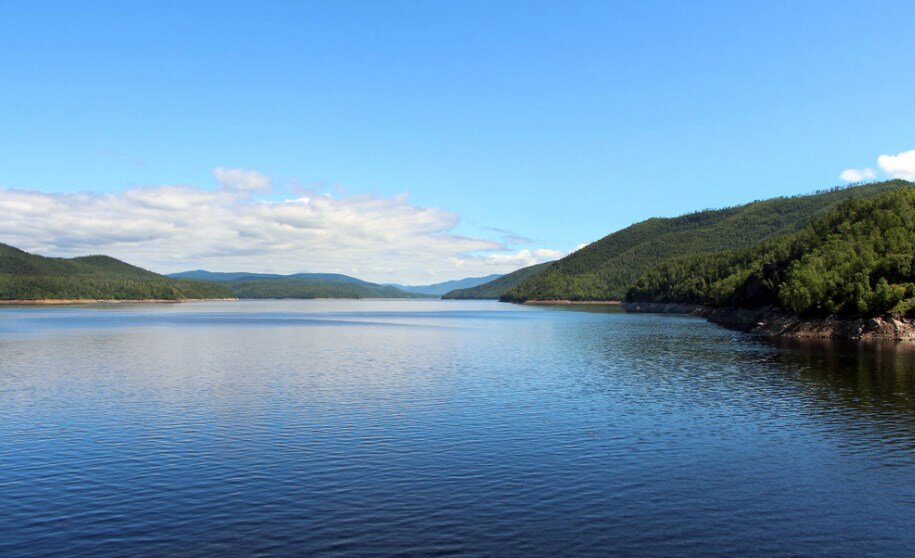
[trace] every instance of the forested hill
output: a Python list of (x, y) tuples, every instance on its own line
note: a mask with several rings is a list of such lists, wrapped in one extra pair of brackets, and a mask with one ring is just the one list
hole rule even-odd
[(871, 197), (913, 184), (902, 180), (893, 180), (793, 197), (781, 197), (723, 209), (701, 211), (673, 218), (652, 218), (611, 234), (569, 255), (514, 287), (502, 296), (502, 300), (522, 302), (526, 300), (549, 299), (585, 300), (621, 300), (639, 277), (663, 260), (676, 257), (750, 247), (760, 242), (796, 232), (815, 218), (851, 199)]
[(798, 233), (750, 248), (709, 255), (695, 255), (667, 261), (644, 274), (629, 291), (627, 300), (637, 302), (689, 302), (715, 306), (757, 307), (776, 306), (789, 313), (804, 316), (838, 315), (871, 317), (889, 313), (912, 316), (915, 305), (915, 186), (869, 198), (852, 200), (814, 221)]
[(107, 256), (87, 256), (68, 259), (45, 257), (28, 253), (6, 244), (0, 244), (0, 300), (93, 299), (151, 299), (174, 300), (213, 298), (228, 298), (234, 296), (226, 288), (210, 283), (172, 279)]
[(504, 295), (509, 290), (525, 280), (548, 268), (554, 262), (547, 262), (520, 269), (516, 271), (475, 287), (470, 288), (458, 289), (451, 291), (441, 297), (445, 299), (498, 299)]
[(285, 275), (262, 273), (232, 272), (213, 272), (201, 270), (170, 274), (170, 277), (180, 277), (217, 282), (231, 291), (236, 298), (249, 299), (285, 299), (343, 298), (350, 299), (375, 298), (423, 298), (432, 296), (406, 292), (393, 286), (376, 284), (346, 275), (329, 273), (301, 273)]

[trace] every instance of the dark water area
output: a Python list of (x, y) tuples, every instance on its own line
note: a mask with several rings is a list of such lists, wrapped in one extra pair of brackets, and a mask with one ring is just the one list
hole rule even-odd
[(359, 556), (415, 555), (508, 556), (910, 556), (915, 546), (915, 350), (910, 346), (767, 342), (689, 317), (621, 313), (615, 307), (548, 308), (461, 301), (267, 301), (144, 305), (0, 309), (0, 556), (247, 556), (296, 555)]

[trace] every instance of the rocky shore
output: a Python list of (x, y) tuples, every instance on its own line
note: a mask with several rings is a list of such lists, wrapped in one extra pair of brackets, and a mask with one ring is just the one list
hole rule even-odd
[(803, 339), (834, 339), (876, 341), (915, 341), (915, 322), (910, 319), (888, 316), (872, 318), (861, 318), (851, 319), (832, 316), (821, 319), (806, 319), (790, 315), (774, 308), (745, 309), (739, 308), (713, 308), (696, 304), (628, 302), (621, 305), (628, 312), (685, 314), (704, 317), (713, 323), (732, 329), (772, 337)]
[(528, 300), (523, 302), (523, 304), (530, 305), (617, 305), (622, 304), (618, 301), (578, 301), (559, 299), (553, 300)]

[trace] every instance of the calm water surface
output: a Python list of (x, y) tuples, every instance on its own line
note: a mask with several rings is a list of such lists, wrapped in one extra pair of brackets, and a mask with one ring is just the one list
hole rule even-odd
[(94, 307), (0, 309), (0, 556), (497, 555), (534, 556), (680, 555), (911, 556), (915, 545), (915, 351), (897, 347), (776, 346), (687, 317), (623, 314), (612, 308), (556, 309), (454, 301), (274, 301)]

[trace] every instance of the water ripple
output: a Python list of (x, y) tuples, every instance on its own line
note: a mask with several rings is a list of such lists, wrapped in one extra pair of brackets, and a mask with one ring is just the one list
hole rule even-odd
[(905, 556), (915, 543), (911, 520), (915, 505), (915, 354), (907, 348), (808, 344), (770, 344), (690, 318), (623, 314), (610, 308), (581, 311), (518, 307), (493, 303), (274, 301), (263, 303), (0, 309), (0, 556), (426, 555), (445, 556), (639, 555), (644, 556), (822, 555)]

